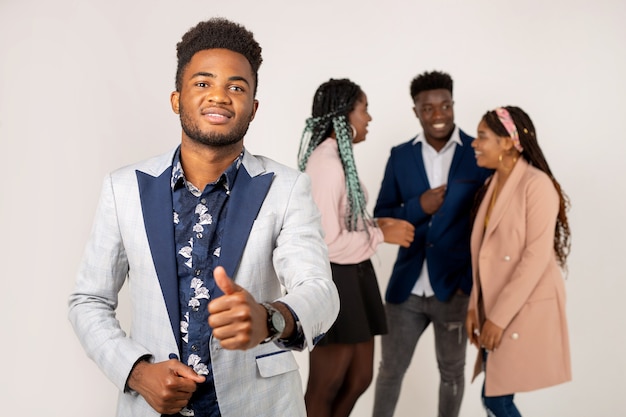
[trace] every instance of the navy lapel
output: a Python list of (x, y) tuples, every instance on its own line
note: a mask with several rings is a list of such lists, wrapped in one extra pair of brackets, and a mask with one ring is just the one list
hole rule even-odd
[[(228, 276), (232, 278), (238, 266), (254, 222), (271, 185), (274, 175), (270, 173), (254, 177), (250, 176), (243, 164), (239, 169), (235, 183), (230, 195), (230, 200), (228, 204), (228, 212), (223, 233), (219, 264), (224, 267)], [(215, 296), (222, 295), (218, 287)]]
[(415, 160), (415, 164), (418, 168), (419, 173), (424, 184), (426, 184), (429, 189), (430, 185), (426, 171), (422, 154), (422, 150), (423, 142), (418, 142), (412, 147), (413, 151), (413, 155)]
[(457, 170), (462, 161), (465, 157), (466, 152), (469, 150), (473, 152), (470, 143), (471, 143), (470, 138), (465, 135), (462, 131), (459, 131), (462, 146), (457, 143), (451, 164), (448, 176), (448, 183), (454, 177)]
[(175, 240), (173, 218), (173, 206), (171, 190), (171, 177), (172, 167), (170, 166), (160, 176), (155, 177), (140, 171), (136, 171), (145, 228), (153, 261), (167, 309), (175, 339), (180, 351), (180, 314), (177, 273)]

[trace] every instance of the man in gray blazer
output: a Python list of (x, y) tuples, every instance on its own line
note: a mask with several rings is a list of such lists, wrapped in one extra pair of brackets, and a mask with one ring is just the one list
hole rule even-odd
[[(181, 145), (166, 154), (112, 172), (106, 177), (91, 234), (69, 303), (69, 318), (85, 350), (120, 391), (117, 415), (133, 417), (167, 415), (240, 417), (249, 416), (306, 416), (300, 377), (292, 350), (312, 349), (335, 319), (340, 305), (331, 274), (317, 209), (310, 195), (309, 177), (264, 157), (251, 155), (244, 149), (243, 138), (257, 110), (256, 89), (262, 50), (247, 28), (224, 19), (211, 19), (191, 28), (177, 45), (178, 65), (175, 90), (171, 95), (172, 110), (181, 117), (182, 133)], [(121, 328), (116, 316), (118, 293), (126, 280), (130, 289), (132, 321), (129, 335)]]

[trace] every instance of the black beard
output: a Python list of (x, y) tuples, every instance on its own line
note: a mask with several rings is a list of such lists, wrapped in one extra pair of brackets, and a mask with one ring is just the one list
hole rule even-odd
[(237, 143), (241, 141), (247, 132), (249, 125), (249, 121), (247, 122), (243, 120), (237, 123), (231, 131), (225, 134), (221, 134), (213, 132), (207, 133), (202, 132), (198, 126), (184, 110), (181, 104), (179, 109), (181, 125), (184, 132), (190, 139), (197, 143), (208, 146), (215, 147), (226, 147)]

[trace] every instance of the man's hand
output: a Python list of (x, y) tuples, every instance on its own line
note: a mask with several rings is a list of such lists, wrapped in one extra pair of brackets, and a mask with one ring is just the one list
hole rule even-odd
[(128, 381), (128, 387), (138, 393), (160, 414), (175, 414), (185, 407), (196, 388), (196, 384), (204, 382), (205, 377), (197, 374), (189, 367), (177, 360), (173, 359), (153, 364), (143, 361), (138, 362), (133, 369)]
[(226, 349), (238, 349), (245, 350), (254, 347), (266, 338), (268, 334), (267, 319), (267, 313), (264, 307), (255, 301), (251, 294), (231, 280), (227, 275), (223, 267), (217, 267), (214, 271), (214, 277), (217, 285), (225, 294), (211, 301), (208, 306), (209, 316), (209, 324), (213, 329), (213, 334), (220, 342), (222, 347)]
[(385, 217), (383, 218), (378, 218), (377, 222), (384, 236), (384, 240), (386, 243), (397, 244), (404, 247), (409, 247), (413, 241), (415, 228), (412, 224), (405, 220)]
[(445, 184), (438, 187), (430, 189), (423, 193), (420, 197), (420, 203), (423, 211), (427, 214), (431, 215), (438, 211), (443, 203), (446, 189), (446, 185)]

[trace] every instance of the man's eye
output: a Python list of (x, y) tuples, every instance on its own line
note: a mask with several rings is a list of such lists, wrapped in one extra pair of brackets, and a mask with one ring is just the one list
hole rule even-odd
[(229, 88), (233, 91), (242, 92), (245, 90), (242, 87), (234, 85)]
[(207, 87), (207, 83), (203, 82), (198, 82), (197, 81), (196, 86), (203, 88)]

